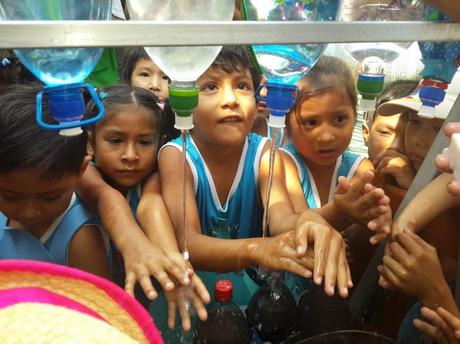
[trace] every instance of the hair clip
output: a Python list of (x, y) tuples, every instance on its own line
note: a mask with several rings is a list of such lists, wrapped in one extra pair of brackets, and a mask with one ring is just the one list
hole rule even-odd
[(108, 92), (102, 91), (98, 93), (99, 98), (102, 100), (103, 100), (108, 96)]
[(1, 60), (1, 64), (4, 68), (5, 67), (11, 64), (11, 61), (7, 58), (6, 57)]

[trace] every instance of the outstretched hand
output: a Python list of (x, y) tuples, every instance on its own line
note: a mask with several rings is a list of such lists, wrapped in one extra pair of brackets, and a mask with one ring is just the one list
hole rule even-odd
[(134, 295), (134, 289), (136, 282), (139, 282), (144, 292), (148, 299), (152, 300), (158, 296), (157, 292), (153, 286), (150, 277), (153, 276), (161, 285), (164, 290), (167, 291), (173, 290), (175, 286), (174, 279), (183, 285), (187, 285), (191, 282), (185, 279), (188, 269), (184, 264), (178, 264), (168, 257), (165, 253), (152, 243), (145, 237), (145, 239), (136, 241), (136, 243), (131, 242), (131, 246), (127, 246), (121, 251), (124, 260), (126, 275), (125, 286), (125, 290), (132, 295)]
[(321, 284), (324, 277), (324, 287), (325, 293), (331, 296), (334, 295), (335, 285), (337, 284), (340, 296), (344, 297), (348, 297), (348, 288), (353, 287), (351, 275), (346, 257), (346, 245), (342, 236), (318, 215), (319, 221), (312, 221), (312, 216), (309, 211), (299, 216), (295, 232), (295, 244), (297, 256), (301, 257), (310, 252), (309, 246), (313, 245), (314, 262), (313, 275), (314, 281), (317, 285)]
[(339, 177), (338, 182), (338, 187), (334, 195), (334, 202), (338, 211), (354, 222), (367, 227), (371, 230), (377, 233), (370, 238), (370, 243), (375, 244), (382, 240), (390, 231), (392, 216), (389, 198), (382, 189), (374, 187), (371, 183), (376, 175), (371, 171), (367, 171), (360, 177), (356, 177), (351, 181), (343, 177)]
[(455, 316), (446, 310), (440, 307), (434, 311), (427, 307), (422, 307), (421, 312), (422, 316), (427, 320), (415, 319), (413, 320), (413, 324), (417, 329), (435, 339), (437, 343), (444, 344), (453, 344), (460, 343), (460, 319)]
[(383, 265), (377, 267), (384, 279), (379, 281), (381, 286), (390, 289), (397, 289), (407, 294), (418, 297), (424, 304), (428, 304), (437, 298), (437, 293), (442, 287), (446, 286), (441, 266), (435, 248), (426, 242), (410, 230), (406, 230), (402, 233), (396, 234), (393, 242), (388, 245), (388, 252), (383, 258)]

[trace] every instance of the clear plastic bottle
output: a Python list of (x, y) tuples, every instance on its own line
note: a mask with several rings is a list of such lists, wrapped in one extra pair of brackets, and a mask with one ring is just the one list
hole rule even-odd
[[(204, 71), (209, 67), (221, 50), (222, 46), (200, 46), (178, 47), (145, 47), (146, 52), (158, 66), (172, 81), (170, 88), (170, 101), (176, 116), (176, 128), (187, 130), (193, 128), (193, 123), (191, 113), (194, 108), (188, 107), (183, 112), (180, 103), (175, 102), (175, 98), (180, 99), (184, 92), (189, 93), (186, 98), (193, 96), (197, 99), (198, 93), (195, 82)], [(231, 21), (234, 11), (234, 0), (196, 0), (192, 1), (174, 0), (127, 0), (129, 14), (132, 20), (149, 20), (164, 21), (168, 20), (185, 21)], [(193, 94), (192, 90), (197, 90)]]
[[(37, 106), (37, 119), (41, 125), (48, 129), (61, 129), (61, 135), (74, 135), (81, 132), (80, 126), (92, 123), (101, 118), (103, 114), (103, 109), (96, 117), (89, 120), (81, 121), (85, 106), (81, 89), (87, 86), (81, 83), (90, 73), (98, 61), (102, 53), (103, 48), (51, 48), (49, 49), (15, 49), (14, 51), (23, 64), (38, 78), (46, 84), (44, 92), (49, 94), (50, 106), (54, 117), (61, 125), (51, 125), (42, 122), (38, 115), (42, 112)], [(58, 1), (54, 0), (25, 0), (21, 1), (11, 0), (2, 0), (0, 4), (0, 16), (2, 20), (109, 20), (111, 12), (111, 0), (87, 0), (83, 6), (79, 0)], [(91, 87), (87, 90), (97, 98)]]
[(195, 344), (247, 344), (251, 342), (250, 330), (245, 318), (244, 314), (236, 305), (232, 303), (232, 293), (233, 289), (232, 282), (228, 280), (218, 280), (215, 285), (215, 302), (208, 309), (208, 319), (205, 321), (199, 321), (195, 330), (193, 342)]
[[(290, 45), (255, 45), (251, 46), (254, 55), (261, 70), (268, 80), (266, 86), (268, 90), (266, 100), (270, 112), (269, 125), (276, 128), (284, 128), (284, 117), (295, 101), (293, 94), (296, 89), (295, 84), (300, 78), (308, 72), (322, 54), (328, 44), (294, 44)], [(317, 0), (313, 1), (279, 0), (243, 0), (243, 7), (244, 15), (247, 20), (272, 21), (332, 21), (336, 19), (339, 6), (339, 0)], [(283, 98), (291, 101), (282, 101)]]
[[(375, 99), (382, 90), (384, 82), (384, 69), (386, 64), (395, 60), (411, 46), (412, 42), (374, 42), (370, 43), (352, 43), (344, 44), (345, 49), (363, 66), (358, 78), (357, 88), (362, 97), (359, 106), (362, 111), (371, 111), (375, 109)], [(426, 12), (426, 8), (420, 0), (343, 0), (340, 12), (341, 21), (412, 21), (423, 20)]]

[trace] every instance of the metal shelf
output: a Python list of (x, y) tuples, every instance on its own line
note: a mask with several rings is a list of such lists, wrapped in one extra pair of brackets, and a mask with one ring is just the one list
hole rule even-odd
[(0, 23), (0, 48), (34, 48), (103, 47), (149, 46), (170, 46), (225, 45), (316, 43), (364, 42), (440, 41), (460, 41), (460, 23), (400, 22), (276, 22), (238, 21), (228, 22), (183, 21), (177, 22), (137, 21), (5, 21)]

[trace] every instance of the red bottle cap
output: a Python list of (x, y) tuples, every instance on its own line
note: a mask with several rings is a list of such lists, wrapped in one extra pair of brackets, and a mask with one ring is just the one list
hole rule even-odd
[(215, 287), (215, 297), (216, 301), (222, 302), (226, 302), (231, 301), (232, 297), (232, 292), (233, 286), (231, 281), (229, 280), (220, 280), (216, 282)]

